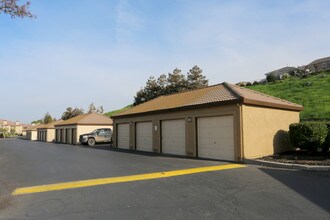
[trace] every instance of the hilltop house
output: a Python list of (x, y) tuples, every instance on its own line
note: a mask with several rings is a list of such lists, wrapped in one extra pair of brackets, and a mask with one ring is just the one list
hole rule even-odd
[(314, 73), (315, 72), (326, 71), (330, 70), (330, 57), (327, 57), (319, 59), (313, 61), (307, 65), (306, 66), (305, 68), (306, 72)]
[(267, 76), (272, 74), (273, 76), (274, 74), (275, 78), (279, 80), (282, 79), (285, 74), (292, 74), (296, 68), (294, 67), (283, 67), (283, 68), (273, 71), (270, 72), (265, 74), (266, 76), (267, 78)]

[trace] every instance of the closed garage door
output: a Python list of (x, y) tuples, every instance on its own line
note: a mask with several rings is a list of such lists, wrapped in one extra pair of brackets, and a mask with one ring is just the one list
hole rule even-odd
[(219, 159), (223, 160), (227, 160), (234, 161), (234, 129), (233, 116), (222, 116), (220, 117), (213, 117), (197, 118), (197, 124), (198, 152), (198, 156), (202, 158)]
[(73, 145), (77, 144), (77, 129), (75, 128), (73, 129), (72, 130), (72, 144), (75, 144)]
[(118, 124), (117, 127), (117, 146), (118, 148), (129, 149), (129, 124), (127, 123), (123, 124)]
[(185, 138), (185, 121), (184, 119), (182, 120), (170, 120), (162, 121), (161, 125), (163, 126), (161, 128), (162, 132), (162, 153), (178, 155), (186, 155)]
[(153, 152), (152, 139), (152, 122), (140, 122), (136, 124), (136, 146), (137, 150)]

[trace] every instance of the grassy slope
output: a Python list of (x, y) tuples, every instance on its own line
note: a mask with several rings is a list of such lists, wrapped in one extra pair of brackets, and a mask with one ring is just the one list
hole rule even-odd
[[(311, 76), (307, 78), (299, 78), (293, 77), (289, 79), (286, 79), (274, 84), (258, 85), (246, 87), (254, 90), (290, 101), (295, 103), (302, 104), (304, 108), (300, 115), (301, 119), (308, 118), (330, 118), (330, 71), (326, 74), (322, 74)], [(311, 86), (307, 86), (305, 85), (311, 81)]]
[(132, 108), (132, 105), (128, 105), (128, 106), (123, 107), (125, 108), (115, 110), (105, 113), (105, 115), (109, 116), (109, 117), (115, 114), (122, 112), (131, 108)]

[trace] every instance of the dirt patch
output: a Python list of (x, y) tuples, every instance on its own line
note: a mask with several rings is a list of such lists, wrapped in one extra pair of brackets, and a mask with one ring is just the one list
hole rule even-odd
[(304, 151), (289, 151), (291, 152), (287, 152), (270, 156), (259, 158), (261, 160), (275, 162), (293, 164), (297, 164), (313, 166), (330, 166), (330, 152), (326, 153), (327, 154), (321, 153), (312, 153)]

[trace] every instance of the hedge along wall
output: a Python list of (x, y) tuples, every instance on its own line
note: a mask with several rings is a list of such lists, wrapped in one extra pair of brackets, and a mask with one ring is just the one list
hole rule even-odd
[(300, 123), (295, 123), (290, 125), (289, 130), (290, 139), (293, 146), (298, 147), (305, 150), (312, 151), (317, 151), (318, 148), (323, 148), (327, 151), (329, 147), (330, 146), (327, 146), (326, 140), (328, 141), (330, 137), (328, 134), (329, 132), (328, 128), (326, 123), (318, 122), (304, 122)]

